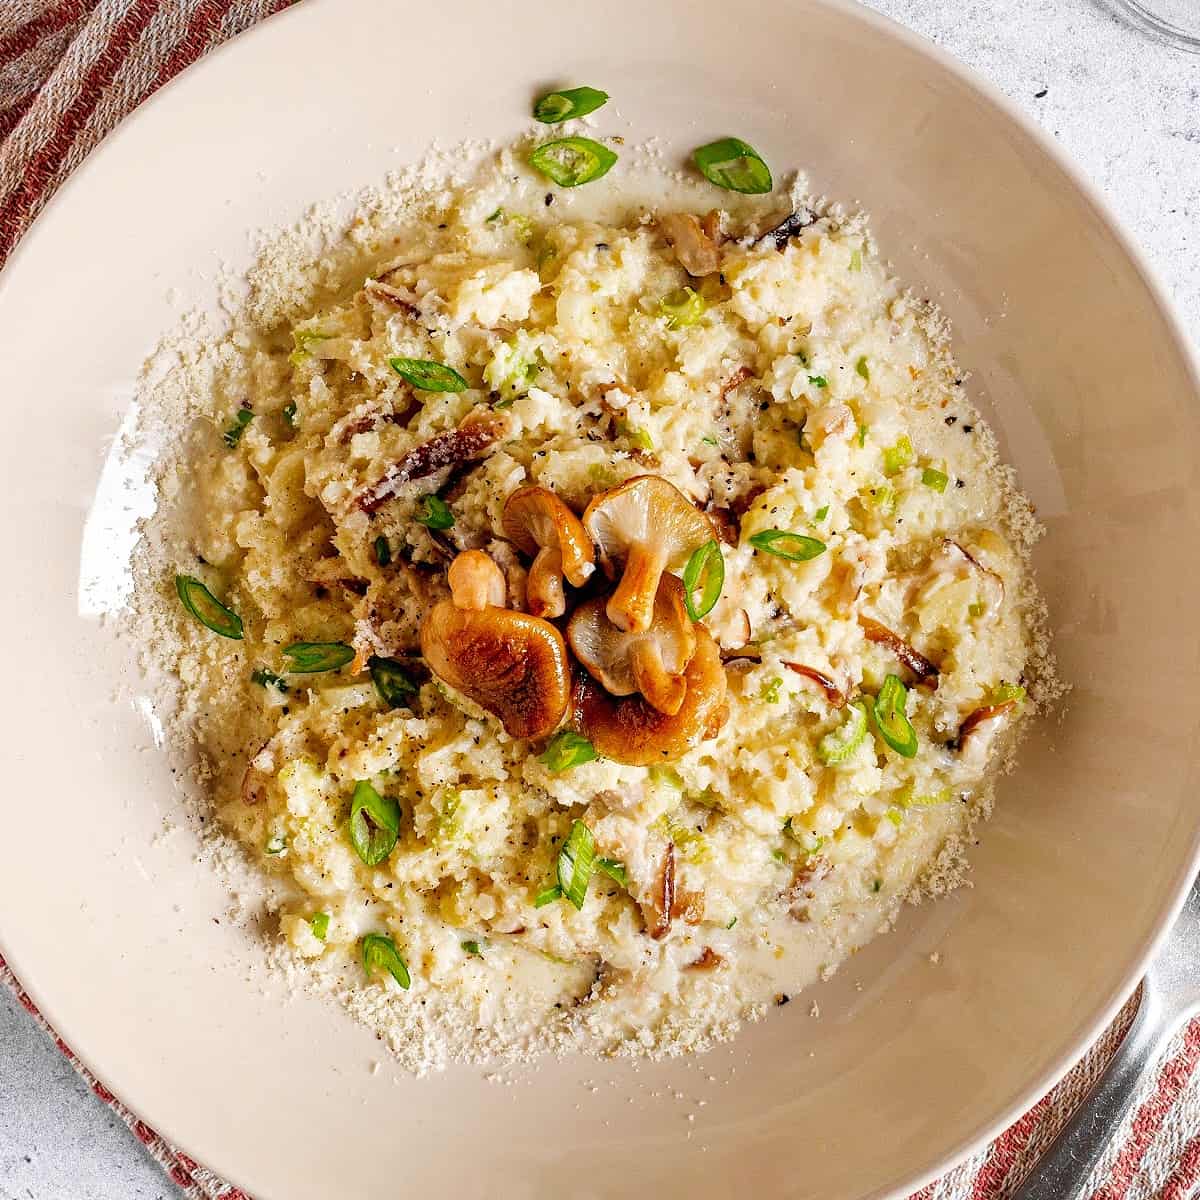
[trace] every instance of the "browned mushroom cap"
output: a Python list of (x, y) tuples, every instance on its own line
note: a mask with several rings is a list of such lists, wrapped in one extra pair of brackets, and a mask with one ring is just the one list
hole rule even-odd
[(917, 678), (918, 683), (936, 689), (938, 685), (939, 668), (898, 635), (880, 623), (868, 617), (860, 616), (859, 621), (867, 641), (883, 646), (898, 658)]
[(544, 619), (500, 607), (504, 600), (503, 575), (481, 551), (468, 551), (457, 557), (449, 570), (453, 599), (441, 601), (426, 615), (421, 628), (421, 647), (426, 663), (437, 676), (497, 717), (511, 737), (535, 739), (551, 732), (563, 719), (570, 696), (570, 675), (565, 644), (559, 631)]
[(641, 695), (616, 699), (589, 677), (582, 674), (576, 682), (573, 701), (573, 722), (602, 756), (630, 765), (648, 766), (676, 760), (704, 739), (716, 735), (730, 713), (726, 701), (727, 682), (716, 645), (703, 626), (696, 626), (697, 649), (685, 673), (686, 692), (680, 709), (673, 716), (656, 710)]
[(630, 633), (620, 630), (606, 617), (604, 598), (596, 598), (577, 607), (570, 620), (566, 634), (572, 651), (591, 675), (616, 697), (640, 692), (654, 709), (669, 715), (676, 715), (683, 703), (686, 691), (684, 672), (694, 653), (697, 638), (685, 607), (682, 584), (675, 576), (663, 575), (655, 600), (652, 627), (644, 633)]
[(594, 571), (594, 553), (592, 545), (580, 521), (558, 496), (544, 487), (528, 486), (517, 490), (507, 499), (502, 518), (505, 536), (526, 554), (535, 556), (528, 575), (527, 600), (529, 610), (534, 616), (559, 617), (566, 611), (563, 578), (575, 586), (582, 586)]
[(623, 561), (625, 565), (621, 581), (607, 603), (607, 615), (618, 628), (630, 632), (644, 632), (650, 628), (659, 581), (665, 571), (681, 569), (695, 551), (715, 537), (715, 531), (707, 516), (698, 510), (676, 487), (658, 475), (635, 476), (617, 487), (592, 498), (584, 512), (583, 525), (601, 553), (606, 566)]
[(658, 224), (665, 238), (674, 250), (677, 259), (687, 272), (694, 277), (703, 277), (717, 272), (720, 267), (720, 253), (715, 241), (703, 227), (699, 218), (689, 213), (667, 213), (658, 217)]

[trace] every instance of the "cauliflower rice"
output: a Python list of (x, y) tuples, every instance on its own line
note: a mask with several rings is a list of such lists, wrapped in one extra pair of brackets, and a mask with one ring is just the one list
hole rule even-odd
[[(590, 215), (503, 156), (480, 177), (349, 235), (355, 251), (329, 266), (301, 312), (262, 303), (270, 260), (194, 401), (199, 412), (165, 476), (158, 539), (173, 557), (142, 581), (171, 619), (158, 627), (157, 652), (177, 674), (216, 813), (275, 884), (278, 937), (381, 1025), (389, 1012), (415, 1012), (393, 1043), (422, 1042), (418, 1065), (481, 1053), (502, 1057), (551, 1044), (605, 1051), (702, 1045), (776, 997), (795, 994), (891, 923), (902, 901), (961, 881), (961, 845), (1019, 726), (1039, 707), (1040, 605), (1025, 562), (1037, 528), (965, 390), (938, 314), (891, 277), (861, 218), (793, 196), (789, 228), (760, 237), (788, 214), (778, 195), (750, 201), (698, 188), (656, 208), (606, 192)], [(511, 737), (494, 716), (420, 667), (420, 630), (454, 552), (480, 548), (504, 569), (510, 607), (520, 607), (529, 559), (504, 538), (504, 503), (518, 488), (538, 483), (579, 515), (593, 497), (642, 474), (664, 478), (706, 513), (722, 537), (725, 588), (704, 623), (722, 648), (729, 714), (716, 732), (660, 766), (630, 766), (604, 756), (552, 771), (545, 742)], [(402, 483), (370, 512), (358, 500), (416, 448), (471, 421), (496, 419), (499, 432), (484, 453)], [(698, 212), (722, 202), (719, 274), (691, 279), (662, 230), (671, 207)], [(563, 844), (580, 821), (616, 872), (593, 874), (583, 906), (546, 898)], [(368, 866), (347, 833), (352, 800), (364, 780), (399, 811), (394, 850)], [(904, 681), (916, 756), (897, 754), (872, 722), (856, 742), (854, 726), (892, 675)], [(193, 575), (243, 621), (244, 640), (221, 639), (181, 608), (173, 574)], [(466, 391), (414, 389), (388, 363), (396, 357), (446, 364), (467, 381)], [(345, 643), (356, 659), (328, 671), (300, 675), (283, 649), (297, 643)], [(391, 708), (363, 666), (372, 655), (403, 663), (416, 690)], [(408, 990), (387, 970), (362, 971), (363, 937), (384, 934), (408, 967)], [(750, 539), (773, 529), (813, 538), (824, 549), (804, 562), (776, 555)], [(431, 529), (429, 495), (444, 502), (454, 524)], [(183, 541), (163, 532), (184, 514)]]

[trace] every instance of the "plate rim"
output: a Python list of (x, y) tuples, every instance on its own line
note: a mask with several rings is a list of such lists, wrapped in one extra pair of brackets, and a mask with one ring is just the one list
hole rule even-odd
[[(874, 29), (954, 77), (1015, 126), (1086, 205), (1135, 272), (1177, 351), (1191, 386), (1193, 404), (1200, 398), (1200, 355), (1159, 272), (1098, 187), (1056, 141), (1011, 98), (976, 68), (964, 63), (934, 41), (856, 0), (802, 0), (803, 4), (828, 10)], [(918, 1175), (875, 1191), (869, 1200), (904, 1200), (982, 1150), (1064, 1078), (1105, 1030), (1132, 995), (1177, 918), (1200, 869), (1200, 820), (1196, 821), (1185, 865), (1165, 892), (1167, 899), (1152, 921), (1124, 976), (1113, 985), (1094, 1017), (1011, 1102), (977, 1130), (939, 1153)], [(14, 246), (0, 272), (0, 295), (9, 287), (14, 264), (20, 263), (60, 208), (95, 167), (105, 147), (159, 108), (184, 82), (218, 56), (242, 51), (247, 43), (270, 36), (277, 22), (327, 5), (311, 0), (273, 12), (192, 62), (120, 120), (91, 150), (47, 201)], [(101, 1082), (105, 1074), (88, 1052), (86, 1036), (82, 1048), (54, 1017), (55, 1001), (42, 993), (34, 976), (24, 974), (20, 960), (5, 946), (4, 921), (0, 916), (0, 956), (51, 1028), (70, 1048), (70, 1055)], [(134, 1099), (119, 1094), (116, 1101), (154, 1129), (176, 1150), (190, 1155), (187, 1137), (163, 1126)], [(203, 1165), (239, 1187), (241, 1170), (204, 1154)], [(379, 179), (346, 183), (352, 190), (369, 186)]]

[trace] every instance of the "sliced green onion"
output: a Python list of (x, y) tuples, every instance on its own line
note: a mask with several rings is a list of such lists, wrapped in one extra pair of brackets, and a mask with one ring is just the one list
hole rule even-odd
[(709, 181), (723, 188), (745, 194), (763, 194), (772, 190), (773, 182), (768, 166), (755, 149), (738, 138), (728, 137), (707, 144), (693, 151), (693, 160), (700, 171)]
[[(691, 555), (683, 571), (684, 599), (687, 611), (692, 620), (698, 622), (710, 613), (718, 601), (723, 589), (725, 575), (724, 560), (720, 547), (716, 540), (710, 540)], [(699, 597), (695, 598), (697, 588), (701, 589)]]
[(438, 496), (430, 494), (421, 497), (421, 510), (415, 517), (416, 521), (430, 529), (437, 530), (443, 530), (452, 527), (455, 523), (454, 515), (448, 506)]
[(409, 697), (418, 693), (419, 689), (417, 685), (408, 675), (403, 664), (393, 659), (374, 656), (368, 660), (368, 669), (373, 683), (381, 699), (391, 709), (409, 707)]
[(461, 942), (462, 949), (470, 956), (483, 957), (482, 949), (478, 940), (466, 940)]
[(902, 435), (892, 447), (886, 448), (883, 452), (883, 468), (885, 475), (890, 477), (894, 476), (911, 465), (914, 459), (914, 451), (911, 441), (907, 435)]
[(686, 789), (682, 777), (672, 768), (659, 765), (649, 767), (648, 773), (651, 783), (656, 785), (661, 784), (682, 793)]
[(176, 575), (175, 580), (177, 593), (184, 607), (195, 619), (220, 636), (233, 640), (243, 640), (243, 622), (239, 616), (217, 600), (202, 582), (192, 576)]
[(816, 511), (813, 519), (815, 523), (823, 522), (827, 517), (831, 507), (827, 504)]
[(537, 894), (534, 900), (534, 904), (535, 908), (540, 908), (557, 901), (562, 898), (563, 893), (561, 887), (557, 885), (553, 885)]
[(701, 318), (707, 307), (705, 300), (691, 287), (685, 286), (670, 293), (659, 301), (659, 313), (666, 318), (667, 328), (672, 331), (696, 324)]
[(367, 866), (376, 866), (389, 856), (396, 844), (400, 825), (401, 813), (398, 802), (392, 798), (381, 797), (368, 781), (357, 781), (353, 795), (349, 825), (349, 837), (355, 851)]
[(336, 670), (353, 660), (355, 652), (351, 646), (340, 642), (298, 642), (284, 648), (282, 653), (289, 661), (288, 669), (290, 673), (315, 673)]
[(535, 148), (530, 157), (530, 163), (534, 168), (560, 186), (570, 188), (594, 181), (605, 175), (617, 161), (617, 155), (605, 146), (587, 137), (569, 137), (544, 143)]
[(749, 539), (750, 544), (756, 548), (791, 561), (801, 562), (813, 559), (826, 551), (826, 544), (817, 539), (789, 531), (776, 529), (769, 529), (752, 535)]
[(597, 857), (595, 861), (595, 868), (623, 887), (627, 887), (628, 883), (627, 874), (624, 864), (614, 859), (603, 857)]
[(286, 836), (279, 834), (273, 834), (267, 841), (264, 848), (266, 854), (270, 856), (280, 855), (286, 848), (288, 844)]
[(855, 272), (861, 271), (863, 262), (861, 248), (856, 248), (852, 253), (849, 264), (849, 270)]
[(767, 703), (774, 704), (778, 703), (780, 699), (780, 691), (783, 681), (781, 677), (774, 677), (761, 688), (759, 696), (760, 701)]
[(855, 367), (856, 373), (866, 381), (870, 382), (870, 374), (867, 356), (860, 356), (855, 363)]
[(319, 940), (324, 941), (326, 938), (331, 919), (329, 913), (319, 912), (312, 915), (309, 919), (310, 928), (314, 936)]
[(421, 390), (439, 392), (462, 392), (470, 386), (464, 377), (452, 368), (444, 364), (433, 361), (399, 357), (394, 357), (388, 360), (390, 367), (399, 375), (414, 387)]
[(381, 535), (375, 539), (374, 546), (374, 551), (377, 564), (381, 567), (387, 567), (391, 562), (391, 551), (387, 536)]
[(860, 423), (858, 430), (858, 444), (860, 448), (866, 447), (865, 445), (869, 430), (869, 426)]
[(606, 92), (590, 87), (585, 86), (547, 93), (538, 99), (533, 108), (533, 116), (537, 121), (547, 124), (555, 124), (586, 115), (596, 110), (606, 103), (609, 97)]
[(1021, 704), (1027, 699), (1027, 691), (1025, 687), (1019, 684), (1002, 682), (989, 689), (987, 696), (989, 705), (997, 705), (1010, 702)]
[(235, 416), (233, 423), (223, 432), (222, 439), (230, 449), (235, 448), (240, 441), (247, 427), (253, 418), (254, 414), (250, 408), (243, 407), (239, 409)]
[(578, 910), (582, 910), (591, 876), (595, 865), (595, 852), (594, 837), (589, 827), (583, 821), (575, 820), (570, 832), (559, 853), (557, 864), (557, 880), (563, 896)]
[(703, 443), (713, 446), (718, 446), (719, 444), (718, 439), (712, 436), (706, 436), (701, 439)]
[(598, 754), (590, 741), (581, 735), (571, 730), (561, 730), (553, 736), (539, 759), (551, 772), (560, 773), (597, 758)]
[(807, 377), (809, 382), (819, 389), (826, 389), (828, 386), (828, 381), (823, 375), (811, 375)]
[(917, 736), (905, 713), (908, 690), (898, 676), (889, 674), (873, 704), (872, 711), (876, 728), (884, 742), (897, 753), (906, 758), (915, 757), (918, 747)]
[(885, 814), (886, 818), (898, 828), (902, 825), (903, 819), (903, 815), (901, 811), (894, 807), (890, 807)]
[(286, 423), (293, 429), (298, 427), (297, 412), (297, 406), (295, 402), (291, 400), (282, 410), (282, 415)]
[(381, 968), (387, 971), (402, 988), (409, 989), (411, 981), (407, 966), (390, 937), (375, 933), (364, 936), (362, 943), (362, 959), (365, 972), (369, 979), (376, 968)]
[(264, 687), (274, 687), (280, 692), (286, 694), (289, 690), (285, 680), (281, 677), (263, 668), (256, 668), (251, 675), (251, 682)]
[(939, 494), (944, 492), (949, 482), (948, 475), (944, 472), (934, 468), (927, 467), (922, 470), (922, 483)]
[(859, 747), (865, 739), (868, 728), (868, 716), (866, 703), (859, 699), (852, 704), (844, 722), (840, 727), (824, 735), (818, 744), (816, 750), (818, 759), (825, 765), (837, 765), (847, 760)]

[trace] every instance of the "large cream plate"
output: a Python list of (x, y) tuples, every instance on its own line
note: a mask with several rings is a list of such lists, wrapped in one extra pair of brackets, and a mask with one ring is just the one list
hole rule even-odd
[[(186, 73), (124, 124), (82, 168), (31, 230), (0, 279), (3, 517), (6, 779), (0, 850), (0, 947), (52, 1023), (111, 1087), (171, 1139), (265, 1200), (408, 1195), (524, 1197), (713, 1196), (751, 1185), (757, 1195), (852, 1200), (900, 1195), (948, 1165), (1038, 1097), (1115, 1010), (1177, 905), (1197, 857), (1200, 690), (1200, 488), (1196, 369), (1179, 328), (1137, 254), (1092, 192), (1008, 104), (937, 51), (877, 17), (838, 1), (562, 0), (549, 7), (466, 0), (434, 5), (316, 0), (268, 22)], [(636, 139), (658, 134), (671, 157), (725, 132), (746, 137), (778, 167), (803, 163), (830, 194), (865, 204), (901, 274), (944, 301), (956, 321), (959, 351), (1050, 531), (1037, 558), (1073, 693), (1065, 715), (1032, 739), (975, 854), (974, 889), (916, 911), (814, 993), (822, 1015), (796, 1002), (705, 1058), (650, 1064), (551, 1060), (494, 1084), (470, 1068), (415, 1082), (392, 1071), (372, 1035), (321, 1003), (252, 977), (253, 948), (223, 923), (223, 888), (171, 820), (180, 803), (142, 713), (121, 696), (105, 634), (80, 588), (83, 535), (111, 438), (127, 409), (138, 364), (183, 303), (210, 298), (217, 262), (246, 263), (250, 230), (296, 218), (306, 205), (419, 156), (432, 139), (507, 138), (524, 127), (532, 91), (550, 81), (590, 82), (612, 92), (603, 127)], [(102, 519), (92, 514), (85, 569), (107, 554)]]

